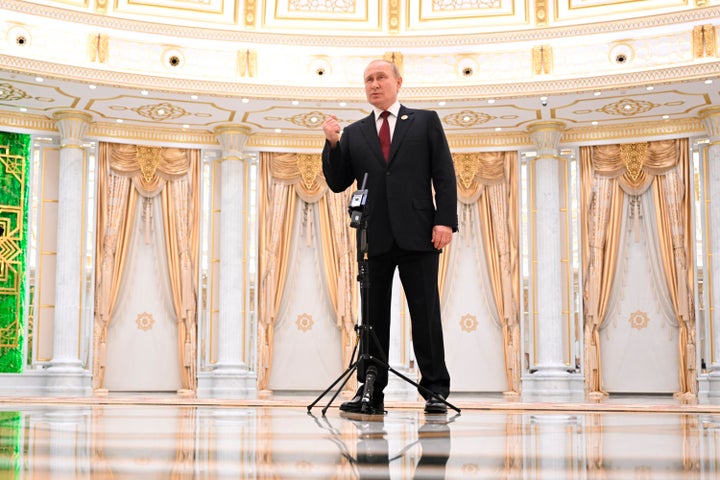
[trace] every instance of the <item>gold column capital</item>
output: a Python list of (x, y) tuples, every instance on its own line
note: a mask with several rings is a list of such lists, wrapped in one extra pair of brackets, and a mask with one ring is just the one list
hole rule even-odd
[(542, 121), (529, 124), (527, 130), (536, 147), (538, 150), (538, 154), (537, 158), (552, 157), (557, 157), (560, 141), (566, 126), (565, 123), (556, 121)]
[(699, 111), (698, 115), (706, 130), (709, 135), (711, 143), (720, 141), (720, 106), (712, 106)]
[(243, 150), (247, 141), (251, 134), (251, 129), (247, 126), (236, 124), (223, 124), (216, 127), (213, 131), (222, 149), (222, 161), (234, 159), (239, 160), (243, 160)]
[(74, 110), (58, 110), (53, 113), (53, 119), (56, 123), (56, 125), (61, 136), (61, 148), (81, 148), (83, 137), (89, 125), (92, 121), (92, 116), (85, 112)]

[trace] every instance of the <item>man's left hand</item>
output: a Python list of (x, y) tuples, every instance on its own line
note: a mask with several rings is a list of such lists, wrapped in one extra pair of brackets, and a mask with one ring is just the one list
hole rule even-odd
[(453, 233), (452, 228), (447, 226), (441, 225), (437, 225), (433, 227), (432, 234), (432, 243), (436, 249), (440, 250), (446, 246), (451, 242)]

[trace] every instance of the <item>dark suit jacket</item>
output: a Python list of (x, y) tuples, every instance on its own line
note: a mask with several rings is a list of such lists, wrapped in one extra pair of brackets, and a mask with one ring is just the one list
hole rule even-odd
[[(385, 162), (381, 150), (374, 115), (370, 115), (346, 127), (337, 146), (331, 149), (327, 140), (323, 152), (323, 172), (328, 186), (335, 192), (344, 192), (355, 180), (361, 186), (364, 174), (368, 174), (366, 186), (368, 193), (367, 206), (368, 218), (367, 231), (368, 251), (369, 257), (389, 251), (394, 240), (400, 248), (411, 251), (435, 251), (431, 238), (433, 225), (445, 225), (457, 232), (457, 192), (455, 172), (450, 152), (440, 119), (435, 111), (412, 109), (401, 106), (393, 133), (389, 161)], [(433, 187), (436, 194), (433, 202)]]

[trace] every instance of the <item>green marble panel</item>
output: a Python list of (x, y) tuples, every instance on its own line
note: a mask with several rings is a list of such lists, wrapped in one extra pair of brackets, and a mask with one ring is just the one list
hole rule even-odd
[(20, 373), (23, 368), (23, 345), (26, 319), (24, 301), (27, 287), (28, 205), (29, 180), (27, 176), (29, 170), (31, 139), (30, 135), (0, 132), (0, 373)]

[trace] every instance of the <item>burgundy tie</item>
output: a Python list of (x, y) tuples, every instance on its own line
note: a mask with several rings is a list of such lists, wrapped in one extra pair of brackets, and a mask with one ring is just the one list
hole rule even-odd
[(385, 160), (388, 161), (391, 141), (390, 136), (389, 123), (387, 117), (391, 113), (387, 111), (383, 111), (380, 116), (383, 120), (379, 132), (379, 138), (381, 147)]

